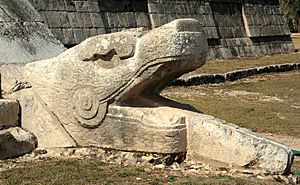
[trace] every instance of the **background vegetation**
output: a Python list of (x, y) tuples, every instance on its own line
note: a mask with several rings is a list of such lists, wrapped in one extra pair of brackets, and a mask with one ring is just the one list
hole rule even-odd
[(300, 0), (279, 0), (281, 8), (285, 17), (286, 17), (288, 24), (290, 28), (291, 32), (300, 32)]

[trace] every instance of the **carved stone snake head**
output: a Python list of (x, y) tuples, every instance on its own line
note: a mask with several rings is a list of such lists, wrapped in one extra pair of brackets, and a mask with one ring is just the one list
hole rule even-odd
[(172, 81), (184, 73), (191, 71), (203, 65), (205, 60), (208, 48), (207, 41), (199, 22), (193, 19), (179, 19), (158, 28), (149, 31), (145, 31), (138, 29), (109, 34), (101, 35), (89, 38), (78, 45), (51, 59), (31, 63), (26, 66), (25, 72), (25, 76), (32, 86), (35, 93), (39, 98), (55, 116), (73, 138), (80, 144), (80, 139), (85, 133), (85, 137), (92, 132), (96, 133), (98, 129), (103, 131), (104, 124), (111, 107), (119, 106), (122, 107), (146, 107), (175, 106), (176, 103), (163, 98), (157, 94)]

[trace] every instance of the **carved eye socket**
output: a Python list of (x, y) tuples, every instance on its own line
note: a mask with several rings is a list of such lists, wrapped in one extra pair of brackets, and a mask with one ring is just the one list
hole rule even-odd
[(96, 60), (100, 58), (102, 56), (100, 54), (96, 53), (92, 55), (92, 60)]

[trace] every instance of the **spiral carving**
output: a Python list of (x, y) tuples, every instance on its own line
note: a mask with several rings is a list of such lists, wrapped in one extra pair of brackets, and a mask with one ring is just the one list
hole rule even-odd
[(74, 116), (75, 118), (81, 126), (88, 128), (94, 128), (99, 126), (103, 120), (107, 111), (107, 103), (105, 102), (100, 104), (98, 96), (93, 90), (92, 88), (88, 87), (80, 89), (74, 94), (73, 100), (74, 104), (73, 102)]

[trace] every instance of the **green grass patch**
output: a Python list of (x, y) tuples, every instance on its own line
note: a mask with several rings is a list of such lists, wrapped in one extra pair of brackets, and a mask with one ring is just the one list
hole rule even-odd
[[(245, 127), (257, 132), (277, 133), (296, 136), (300, 137), (300, 72), (293, 72), (274, 75), (263, 75), (251, 78), (251, 80), (242, 80), (234, 82), (227, 82), (223, 84), (215, 85), (209, 85), (186, 88), (173, 87), (165, 91), (169, 97), (183, 103), (189, 104), (206, 114), (209, 114), (240, 126)], [(168, 94), (168, 92), (177, 92), (174, 94)]]
[(238, 178), (226, 176), (214, 176), (208, 177), (175, 175), (171, 175), (166, 171), (154, 170), (150, 172), (145, 172), (142, 167), (128, 167), (117, 165), (111, 165), (105, 164), (96, 159), (92, 160), (75, 160), (43, 161), (36, 163), (28, 163), (22, 168), (11, 169), (0, 173), (0, 181), (1, 185), (19, 185), (23, 184), (48, 185), (60, 185), (62, 184), (67, 185), (104, 184), (147, 184), (151, 185), (166, 184), (196, 184), (200, 185), (209, 184), (213, 185), (222, 184), (234, 185), (243, 184), (254, 184), (252, 185), (261, 184), (273, 184), (276, 182), (270, 181), (263, 181), (253, 178)]

